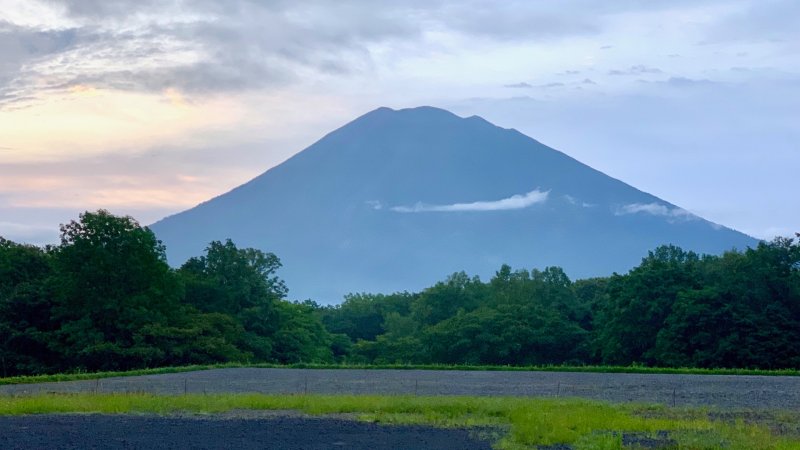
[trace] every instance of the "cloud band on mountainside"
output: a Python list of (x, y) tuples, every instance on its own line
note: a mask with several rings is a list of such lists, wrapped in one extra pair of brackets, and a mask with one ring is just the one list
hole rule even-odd
[(645, 204), (641, 203), (636, 203), (624, 205), (616, 211), (615, 215), (619, 216), (631, 214), (644, 213), (656, 216), (660, 216), (674, 219), (689, 220), (697, 219), (697, 216), (681, 208), (675, 207), (670, 207), (666, 205), (653, 202)]
[(412, 206), (400, 206), (392, 207), (391, 210), (396, 212), (405, 213), (436, 212), (477, 212), (507, 210), (523, 209), (546, 201), (550, 191), (541, 191), (537, 189), (524, 194), (517, 194), (507, 198), (493, 201), (479, 201), (468, 203), (459, 203), (443, 205), (430, 205), (419, 202)]

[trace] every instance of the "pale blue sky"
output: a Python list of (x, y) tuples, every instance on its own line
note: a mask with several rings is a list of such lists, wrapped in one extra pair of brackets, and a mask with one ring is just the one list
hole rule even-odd
[(81, 210), (103, 208), (149, 223), (239, 185), (317, 140), (331, 130), (376, 107), (440, 106), (463, 116), (477, 114), (501, 126), (512, 127), (613, 176), (708, 219), (765, 239), (800, 231), (800, 176), (800, 7), (795, 0), (596, 1), (407, 1), (403, 2), (242, 0), (185, 2), (116, 0), (56, 1), (0, 0), (0, 236), (37, 243), (55, 241), (58, 225), (75, 217)]

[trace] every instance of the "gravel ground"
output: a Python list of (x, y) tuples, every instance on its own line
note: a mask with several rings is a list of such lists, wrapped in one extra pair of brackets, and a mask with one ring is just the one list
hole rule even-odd
[(112, 378), (99, 380), (0, 386), (0, 395), (14, 395), (39, 392), (146, 392), (164, 394), (199, 393), (252, 393), (389, 394), (578, 397), (619, 402), (640, 402), (684, 406), (710, 405), (729, 408), (800, 409), (800, 377), (703, 375), (581, 373), (557, 372), (390, 370), (230, 368), (182, 373)]
[(386, 426), (345, 420), (298, 417), (278, 417), (251, 419), (233, 418), (186, 418), (128, 415), (43, 415), (35, 416), (0, 417), (0, 448), (5, 450), (20, 449), (210, 449), (271, 449), (294, 450), (348, 449), (379, 450), (410, 449), (439, 449), (490, 450), (490, 444), (473, 437), (466, 430), (438, 429), (416, 426)]

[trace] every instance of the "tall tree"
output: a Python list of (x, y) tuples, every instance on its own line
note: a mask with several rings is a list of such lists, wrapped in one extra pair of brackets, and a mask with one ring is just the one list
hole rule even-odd
[(57, 335), (61, 353), (76, 366), (92, 370), (123, 369), (160, 364), (165, 356), (165, 350), (150, 342), (150, 333), (159, 327), (169, 326), (170, 320), (178, 311), (183, 292), (180, 283), (166, 263), (165, 248), (150, 230), (142, 226), (133, 218), (115, 216), (104, 210), (82, 213), (79, 220), (61, 226), (61, 243), (54, 251), (55, 279), (58, 285), (58, 306), (53, 313), (60, 326)]
[(332, 359), (329, 334), (320, 323), (311, 307), (289, 303), (283, 300), (288, 291), (284, 283), (276, 274), (281, 265), (279, 258), (273, 254), (250, 248), (239, 249), (230, 239), (225, 242), (214, 241), (209, 244), (204, 255), (190, 259), (178, 270), (185, 282), (187, 302), (203, 312), (222, 314), (233, 317), (243, 330), (236, 344), (258, 361), (293, 362), (302, 360), (309, 361), (326, 361)]
[(608, 283), (608, 301), (600, 310), (595, 323), (598, 333), (600, 352), (603, 362), (612, 364), (655, 363), (654, 350), (658, 333), (671, 313), (679, 293), (687, 289), (696, 289), (701, 287), (698, 255), (670, 245), (659, 247), (648, 254), (641, 264), (624, 276), (614, 275)]
[(33, 246), (14, 243), (0, 237), (0, 375), (5, 376), (20, 374), (39, 373), (57, 369), (59, 365), (59, 355), (50, 348), (52, 333), (57, 324), (51, 318), (53, 305), (52, 285), (49, 281), (53, 273), (50, 254), (44, 250)]

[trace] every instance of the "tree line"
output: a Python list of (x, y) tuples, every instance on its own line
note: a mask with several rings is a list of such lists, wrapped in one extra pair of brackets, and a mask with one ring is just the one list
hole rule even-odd
[(558, 267), (541, 270), (513, 270), (505, 264), (487, 283), (459, 272), (419, 293), (383, 295), (360, 294), (347, 296), (342, 304), (317, 309), (328, 331), (350, 337), (349, 359), (369, 363), (429, 363), (505, 365), (586, 364), (718, 368), (800, 368), (800, 264), (800, 246), (792, 239), (778, 238), (742, 252), (731, 251), (719, 256), (701, 256), (674, 246), (662, 246), (651, 252), (628, 274), (572, 281)]
[(192, 258), (176, 270), (167, 265), (164, 247), (151, 231), (129, 217), (118, 217), (102, 211), (82, 214), (79, 220), (62, 225), (60, 244), (43, 248), (16, 243), (0, 238), (0, 369), (4, 376), (80, 370), (93, 371), (225, 362), (265, 362), (288, 363), (307, 361), (332, 362), (331, 338), (309, 306), (285, 301), (287, 288), (275, 274), (281, 263), (275, 255), (252, 249), (238, 249), (232, 241), (210, 243), (204, 255)]
[(117, 217), (103, 210), (81, 214), (79, 219), (62, 226), (60, 244), (42, 247), (21, 244), (0, 238), (0, 368), (3, 376), (83, 370), (115, 370), (223, 362), (416, 363), (519, 365), (564, 364), (637, 364), (670, 367), (800, 368), (800, 246), (793, 239), (779, 238), (744, 251), (732, 251), (719, 256), (701, 256), (674, 246), (659, 246), (627, 274), (573, 281), (557, 266), (539, 270), (514, 270), (504, 264), (488, 282), (461, 272), (417, 293), (349, 294), (340, 305), (327, 306), (287, 300), (288, 289), (276, 273), (282, 265), (276, 255), (253, 249), (239, 249), (232, 241), (212, 241), (201, 256), (193, 257), (176, 270), (167, 265), (164, 246), (150, 230), (129, 217)]

